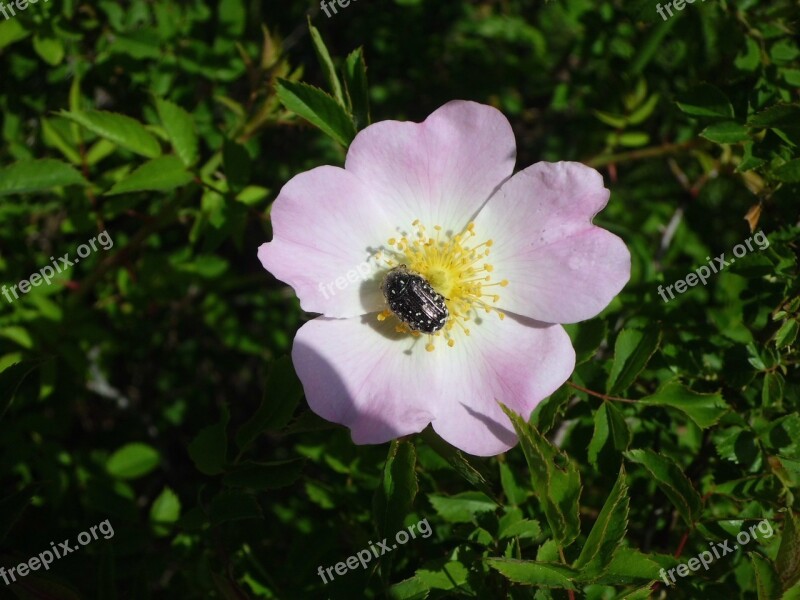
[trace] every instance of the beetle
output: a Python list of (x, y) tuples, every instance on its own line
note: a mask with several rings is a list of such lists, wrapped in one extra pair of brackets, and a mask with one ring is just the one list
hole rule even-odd
[(400, 265), (391, 269), (385, 276), (381, 285), (381, 290), (392, 313), (412, 330), (431, 334), (443, 328), (449, 316), (449, 312), (443, 296), (437, 292), (422, 275), (412, 270), (408, 269), (406, 265)]

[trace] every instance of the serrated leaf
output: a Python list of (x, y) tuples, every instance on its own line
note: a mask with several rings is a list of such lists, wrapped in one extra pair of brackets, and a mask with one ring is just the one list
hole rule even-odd
[(227, 464), (227, 426), (229, 419), (229, 409), (223, 404), (222, 414), (220, 422), (202, 429), (189, 444), (187, 449), (190, 457), (199, 471), (207, 475), (215, 475), (223, 472)]
[(768, 559), (755, 552), (749, 554), (754, 569), (756, 584), (756, 588), (758, 596), (758, 600), (774, 600), (781, 597), (781, 584), (772, 562)]
[(490, 558), (485, 561), (490, 567), (496, 570), (509, 580), (515, 583), (546, 588), (553, 588), (575, 590), (574, 582), (577, 576), (576, 572), (567, 566), (556, 563), (546, 563), (503, 558)]
[(177, 155), (187, 167), (194, 165), (198, 158), (199, 144), (195, 123), (190, 114), (181, 107), (164, 99), (156, 98), (156, 107), (162, 124)]
[(104, 194), (109, 196), (142, 191), (168, 191), (185, 185), (193, 181), (194, 176), (186, 170), (183, 163), (178, 157), (171, 155), (165, 155), (151, 160), (140, 166), (126, 177), (117, 183)]
[(732, 104), (725, 94), (715, 86), (705, 83), (693, 88), (681, 96), (677, 101), (679, 108), (684, 112), (693, 116), (723, 118), (732, 118), (734, 115)]
[(644, 368), (660, 345), (661, 331), (654, 328), (648, 328), (644, 331), (637, 329), (623, 329), (619, 334), (615, 343), (614, 359), (607, 383), (607, 391), (612, 394), (616, 394), (629, 387)]
[(362, 48), (358, 48), (347, 56), (344, 66), (344, 79), (347, 96), (348, 104), (358, 131), (370, 124), (369, 92), (367, 78), (367, 69)]
[(497, 503), (481, 492), (465, 492), (451, 496), (432, 494), (428, 496), (430, 503), (441, 517), (446, 521), (453, 523), (462, 523), (473, 522), (477, 514), (494, 511), (498, 508)]
[(793, 512), (790, 510), (785, 513), (784, 525), (779, 548), (775, 563), (775, 567), (782, 584), (783, 589), (787, 589), (793, 586), (800, 581), (800, 530), (798, 526), (797, 520)]
[(415, 576), (395, 584), (390, 587), (388, 591), (388, 596), (390, 600), (425, 600), (429, 595), (430, 591), (430, 587), (425, 584), (421, 579)]
[(309, 30), (314, 48), (324, 76), (332, 94), (340, 104), (344, 106), (344, 98), (340, 81), (332, 59), (328, 50), (317, 28), (312, 25), (310, 16), (307, 17)]
[(747, 124), (748, 126), (760, 128), (768, 128), (785, 126), (796, 127), (800, 122), (800, 105), (794, 104), (776, 104), (757, 113), (749, 117)]
[(580, 474), (577, 465), (564, 453), (555, 447), (532, 425), (528, 423), (520, 416), (501, 404), (503, 410), (510, 419), (520, 441), (521, 446), (529, 466), (533, 488), (537, 493), (555, 539), (563, 546), (568, 546), (576, 538), (580, 531), (579, 500), (581, 489)]
[(594, 432), (588, 447), (588, 459), (592, 465), (597, 466), (597, 461), (600, 453), (607, 445), (620, 452), (627, 450), (631, 438), (631, 434), (622, 414), (611, 402), (604, 402), (595, 413), (594, 422)]
[(624, 466), (622, 466), (617, 480), (607, 498), (601, 511), (590, 532), (578, 558), (573, 565), (584, 576), (591, 576), (602, 573), (611, 562), (616, 551), (624, 539), (628, 524), (629, 504), (628, 488)]
[(791, 346), (797, 337), (798, 331), (800, 329), (800, 325), (797, 320), (789, 319), (782, 324), (775, 336), (775, 343), (778, 348), (785, 348)]
[(394, 440), (391, 444), (384, 467), (381, 481), (373, 498), (373, 515), (379, 537), (383, 538), (392, 535), (401, 528), (406, 515), (412, 510), (414, 500), (419, 489), (416, 474), (416, 451), (413, 444), (408, 441)]
[(422, 432), (422, 436), (426, 444), (440, 456), (445, 459), (456, 472), (472, 485), (476, 487), (488, 496), (494, 499), (494, 493), (491, 487), (487, 482), (486, 478), (470, 461), (461, 451), (444, 441), (435, 433), (430, 426)]
[(18, 161), (0, 170), (0, 196), (44, 191), (56, 187), (74, 185), (88, 185), (88, 183), (79, 172), (70, 165), (60, 160), (48, 158)]
[(659, 455), (648, 449), (637, 449), (624, 453), (629, 460), (642, 466), (674, 505), (684, 520), (689, 526), (693, 526), (699, 517), (702, 503), (699, 495), (680, 467), (671, 459), (665, 456)]
[(565, 411), (572, 396), (572, 392), (569, 386), (564, 384), (550, 396), (538, 404), (534, 410), (531, 417), (531, 422), (541, 433), (546, 434), (552, 430), (559, 418), (563, 416), (563, 412)]
[(304, 83), (297, 83), (281, 78), (276, 85), (277, 93), (279, 99), (286, 109), (295, 113), (311, 123), (345, 147), (349, 146), (356, 133), (354, 124), (345, 110), (333, 97), (328, 95), (324, 91)]
[(125, 115), (110, 112), (93, 110), (87, 111), (62, 111), (58, 114), (79, 124), (98, 135), (118, 145), (148, 158), (155, 158), (161, 155), (161, 149), (155, 137), (138, 121)]
[(702, 131), (700, 135), (705, 138), (713, 142), (723, 144), (731, 144), (750, 140), (749, 131), (747, 127), (738, 123), (730, 121), (715, 123), (709, 126)]
[(704, 429), (716, 424), (723, 415), (727, 413), (730, 409), (720, 393), (701, 393), (693, 391), (673, 380), (665, 383), (653, 394), (638, 401), (639, 404), (655, 406), (666, 406), (677, 409), (684, 413), (699, 427)]
[(158, 466), (161, 461), (159, 451), (147, 444), (134, 442), (125, 445), (112, 454), (106, 462), (106, 470), (112, 476), (121, 479), (135, 479), (146, 475)]
[(281, 356), (271, 365), (265, 385), (264, 397), (258, 409), (252, 417), (240, 427), (236, 434), (235, 441), (240, 450), (245, 449), (260, 435), (266, 431), (280, 430), (289, 422), (303, 394), (302, 384), (296, 374), (290, 358), (286, 356)]

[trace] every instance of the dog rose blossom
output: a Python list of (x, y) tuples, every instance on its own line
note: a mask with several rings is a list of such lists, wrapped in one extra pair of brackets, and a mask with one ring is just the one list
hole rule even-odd
[(274, 276), (293, 287), (304, 310), (321, 315), (300, 327), (291, 354), (311, 409), (325, 419), (348, 426), (355, 444), (379, 443), (423, 430), (429, 423), (444, 440), (472, 455), (489, 456), (504, 452), (518, 441), (499, 401), (527, 419), (536, 405), (566, 381), (574, 368), (575, 352), (562, 325), (591, 318), (603, 310), (630, 279), (630, 253), (621, 239), (590, 222), (610, 199), (599, 172), (576, 162), (537, 163), (513, 175), (517, 147), (510, 124), (498, 110), (475, 102), (453, 101), (436, 110), (423, 123), (384, 121), (368, 126), (351, 142), (344, 168), (324, 166), (299, 174), (285, 184), (271, 210), (274, 240), (259, 247), (259, 260)]

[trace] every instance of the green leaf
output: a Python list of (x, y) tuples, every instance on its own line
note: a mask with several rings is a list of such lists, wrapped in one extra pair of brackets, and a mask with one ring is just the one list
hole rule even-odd
[(628, 388), (636, 379), (639, 374), (645, 367), (659, 346), (661, 338), (661, 331), (654, 328), (648, 328), (644, 331), (637, 329), (623, 329), (616, 338), (614, 359), (607, 383), (607, 393), (616, 394)]
[(773, 172), (776, 178), (781, 181), (787, 183), (800, 183), (800, 159), (794, 159), (776, 168)]
[(576, 355), (576, 366), (589, 360), (596, 354), (598, 349), (607, 336), (607, 325), (605, 321), (600, 319), (594, 319), (592, 320), (565, 326), (572, 340)]
[(751, 127), (762, 128), (785, 127), (797, 127), (800, 122), (800, 105), (796, 104), (777, 104), (749, 117), (747, 125)]
[(70, 165), (60, 160), (52, 159), (36, 159), (16, 162), (0, 170), (0, 196), (44, 191), (54, 187), (74, 185), (88, 185), (87, 181)]
[(348, 105), (353, 117), (357, 131), (370, 124), (369, 92), (367, 78), (367, 69), (362, 48), (358, 48), (347, 56), (344, 67), (344, 78), (347, 95)]
[(627, 530), (629, 510), (629, 499), (624, 466), (622, 466), (618, 478), (611, 491), (578, 557), (573, 566), (580, 571), (583, 577), (597, 575), (605, 571), (623, 540)]
[(725, 94), (715, 86), (705, 83), (693, 88), (681, 96), (677, 101), (679, 108), (684, 112), (693, 116), (723, 118), (732, 118), (734, 115), (732, 104)]
[(655, 406), (666, 406), (677, 409), (685, 414), (699, 427), (704, 429), (716, 424), (723, 415), (727, 413), (730, 409), (720, 393), (703, 393), (695, 392), (675, 381), (671, 380), (665, 383), (653, 394), (638, 401), (639, 404)]
[(28, 360), (15, 363), (0, 372), (0, 419), (1, 421), (12, 404), (16, 393), (19, 387), (28, 375), (42, 364), (42, 360)]
[(418, 491), (418, 484), (415, 470), (416, 464), (416, 450), (410, 441), (394, 440), (391, 444), (384, 468), (381, 482), (377, 488), (373, 498), (373, 514), (378, 534), (380, 538), (392, 536), (403, 526), (403, 522), (406, 516), (412, 509), (415, 497)]
[(572, 391), (569, 385), (564, 384), (550, 396), (538, 404), (534, 410), (531, 417), (531, 422), (541, 433), (546, 434), (552, 430), (559, 419), (563, 417), (563, 413), (567, 409), (569, 401), (572, 397)]
[(49, 119), (42, 117), (41, 120), (43, 141), (47, 145), (58, 149), (69, 161), (75, 165), (80, 165), (82, 161), (78, 150), (76, 146), (72, 141), (67, 139), (69, 135), (69, 127), (73, 125), (68, 123), (62, 119)]
[(61, 110), (60, 115), (70, 119), (96, 134), (122, 147), (149, 158), (155, 158), (161, 155), (161, 149), (155, 137), (138, 121), (125, 115), (110, 112), (93, 110), (87, 111), (67, 111)]
[(194, 165), (198, 158), (199, 141), (194, 121), (189, 113), (179, 106), (169, 101), (156, 97), (156, 107), (162, 124), (176, 153), (187, 167)]
[(465, 492), (450, 496), (432, 494), (428, 496), (431, 505), (444, 520), (453, 523), (463, 523), (474, 522), (476, 515), (486, 512), (492, 512), (498, 508), (497, 503), (481, 492)]
[(262, 491), (283, 488), (292, 485), (300, 476), (306, 461), (302, 459), (293, 459), (289, 460), (263, 463), (253, 462), (246, 462), (225, 475), (223, 481), (224, 485), (235, 487), (245, 487), (250, 489)]
[(30, 32), (23, 27), (17, 19), (10, 19), (8, 20), (0, 21), (0, 50), (8, 46), (29, 36)]
[(472, 485), (490, 497), (494, 499), (494, 493), (491, 487), (487, 482), (485, 477), (469, 460), (461, 451), (444, 441), (435, 433), (431, 427), (429, 427), (422, 431), (422, 437), (427, 445), (440, 456), (445, 459), (456, 472)]
[(121, 479), (136, 479), (149, 473), (159, 465), (161, 459), (158, 450), (147, 444), (134, 442), (125, 445), (112, 454), (106, 462), (106, 470), (112, 476)]
[(658, 454), (648, 449), (635, 449), (624, 454), (631, 461), (641, 465), (669, 499), (689, 526), (693, 526), (699, 518), (702, 504), (698, 493), (684, 473), (682, 468), (669, 458)]
[(168, 526), (173, 524), (179, 519), (181, 510), (181, 504), (179, 498), (172, 489), (168, 487), (164, 487), (159, 495), (153, 503), (150, 510), (149, 517), (155, 533), (159, 536), (164, 536), (169, 534), (170, 530)]
[(778, 348), (785, 348), (791, 346), (797, 337), (800, 326), (797, 320), (789, 319), (782, 324), (775, 336), (775, 343)]
[(388, 596), (390, 600), (425, 600), (429, 595), (431, 588), (426, 585), (421, 579), (415, 576), (395, 584), (391, 586), (388, 591)]
[(747, 127), (738, 123), (730, 121), (715, 123), (709, 126), (702, 131), (700, 135), (705, 138), (713, 142), (723, 144), (731, 144), (750, 140), (749, 131)]
[(793, 512), (790, 510), (785, 512), (784, 527), (777, 556), (775, 562), (775, 567), (782, 584), (783, 589), (789, 589), (800, 581), (800, 530), (795, 516)]
[(345, 147), (349, 146), (356, 133), (353, 122), (345, 110), (335, 99), (319, 89), (304, 83), (293, 82), (285, 79), (280, 79), (276, 85), (278, 98), (285, 107), (311, 123)]
[(598, 583), (614, 585), (624, 585), (643, 580), (654, 580), (658, 578), (661, 565), (647, 555), (635, 549), (621, 546), (614, 554), (612, 559), (602, 576), (594, 580)]
[(555, 538), (560, 545), (567, 546), (580, 534), (579, 501), (581, 489), (580, 473), (577, 466), (569, 457), (554, 446), (532, 425), (528, 423), (520, 416), (501, 404), (501, 407), (510, 419), (519, 438), (522, 449), (528, 463), (533, 488), (538, 495), (549, 524)]
[(150, 160), (139, 167), (122, 180), (116, 183), (105, 195), (109, 196), (142, 191), (155, 191), (166, 192), (185, 185), (193, 181), (194, 176), (186, 170), (183, 163), (177, 156), (167, 155)]
[(303, 393), (302, 385), (294, 370), (290, 357), (282, 356), (272, 364), (265, 385), (264, 397), (260, 406), (253, 416), (238, 429), (235, 438), (238, 448), (242, 450), (249, 446), (258, 436), (267, 431), (279, 430), (286, 426), (298, 405)]
[(782, 590), (779, 578), (771, 561), (755, 552), (749, 554), (754, 570), (758, 596), (758, 600), (774, 600), (781, 597)]
[(233, 141), (226, 139), (223, 144), (223, 162), (225, 174), (230, 187), (232, 190), (237, 192), (247, 186), (250, 182), (252, 166), (252, 161), (250, 156), (245, 147)]
[(545, 588), (554, 588), (576, 590), (574, 583), (577, 573), (572, 569), (564, 565), (556, 563), (546, 563), (503, 558), (491, 558), (486, 560), (487, 564), (512, 582), (526, 585), (530, 585)]
[(622, 414), (611, 402), (604, 402), (595, 413), (594, 424), (594, 433), (588, 447), (588, 457), (591, 464), (597, 467), (597, 461), (602, 449), (608, 446), (620, 452), (627, 450), (631, 439), (631, 434)]
[(227, 426), (229, 419), (229, 412), (227, 406), (223, 406), (221, 419), (219, 423), (207, 427), (201, 430), (188, 446), (188, 452), (190, 457), (199, 471), (207, 475), (215, 475), (223, 472), (227, 463)]
[(37, 34), (33, 39), (33, 47), (35, 52), (47, 63), (52, 66), (57, 66), (62, 62), (65, 54), (64, 46), (61, 40), (56, 37), (50, 36), (45, 37)]
[(463, 563), (453, 560), (449, 561), (438, 561), (433, 565), (442, 565), (438, 567), (430, 566), (416, 570), (415, 576), (419, 581), (429, 589), (452, 590), (465, 585), (470, 574), (469, 570)]
[(340, 105), (344, 106), (344, 97), (338, 75), (329, 52), (317, 28), (312, 25), (310, 16), (307, 17), (309, 30), (314, 48), (325, 78), (332, 93)]

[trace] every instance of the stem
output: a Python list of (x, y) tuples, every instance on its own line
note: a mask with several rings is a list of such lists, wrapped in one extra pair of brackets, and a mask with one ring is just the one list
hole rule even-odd
[(593, 391), (576, 384), (572, 382), (567, 382), (567, 384), (576, 389), (583, 392), (588, 394), (602, 399), (608, 401), (615, 401), (629, 403), (634, 404), (639, 403), (635, 400), (634, 400), (608, 395)]
[(655, 147), (646, 148), (615, 154), (599, 155), (584, 162), (588, 165), (595, 168), (619, 162), (624, 162), (656, 157), (672, 154), (698, 146), (701, 142), (697, 140), (691, 140), (689, 141), (677, 144), (670, 143)]

